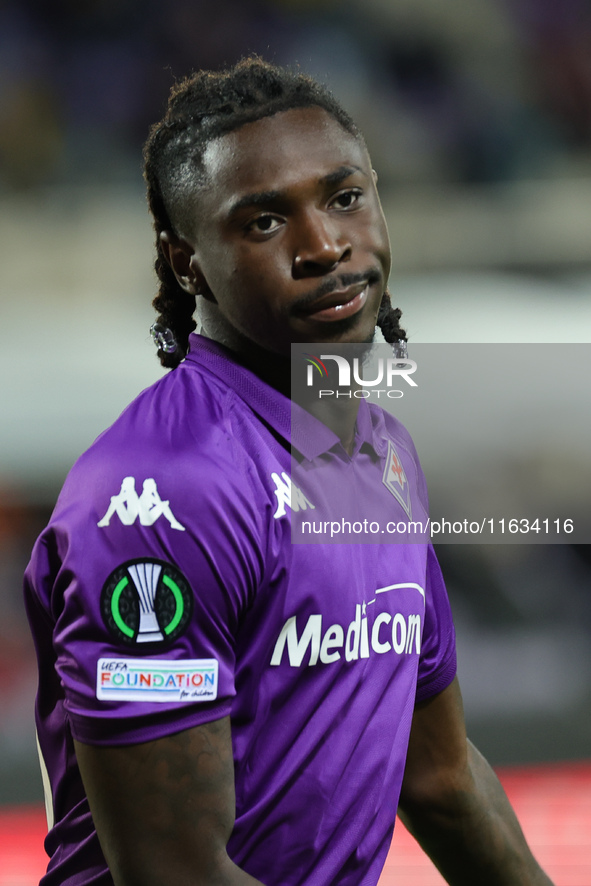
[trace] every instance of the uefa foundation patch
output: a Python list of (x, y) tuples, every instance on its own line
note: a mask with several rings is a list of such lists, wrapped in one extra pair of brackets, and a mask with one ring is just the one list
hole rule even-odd
[(111, 634), (118, 640), (130, 646), (140, 646), (147, 643), (149, 649), (168, 647), (174, 640), (184, 633), (190, 621), (193, 609), (193, 595), (188, 582), (180, 571), (167, 562), (154, 559), (138, 559), (125, 562), (111, 573), (103, 586), (101, 597), (101, 610), (104, 621)]
[(218, 686), (218, 661), (214, 659), (200, 659), (171, 661), (127, 658), (100, 658), (97, 663), (97, 683), (96, 696), (100, 700), (154, 702), (159, 703), (190, 702), (200, 702), (211, 701), (217, 698)]

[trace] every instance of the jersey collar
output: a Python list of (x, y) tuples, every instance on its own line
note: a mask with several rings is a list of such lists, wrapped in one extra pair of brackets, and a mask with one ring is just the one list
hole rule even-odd
[[(257, 415), (306, 459), (311, 460), (332, 449), (346, 455), (338, 436), (325, 425), (301, 407), (262, 380), (254, 373), (238, 362), (234, 353), (222, 345), (196, 333), (192, 333), (189, 338), (189, 351), (184, 363), (201, 365), (233, 389), (236, 393)], [(382, 410), (370, 407), (365, 400), (361, 400), (357, 418), (353, 457), (365, 446), (369, 446), (378, 456), (385, 456), (387, 448)]]

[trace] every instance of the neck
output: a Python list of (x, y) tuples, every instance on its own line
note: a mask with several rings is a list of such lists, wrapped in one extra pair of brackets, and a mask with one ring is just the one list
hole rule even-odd
[(266, 383), (299, 405), (332, 430), (339, 438), (346, 451), (351, 455), (355, 433), (355, 426), (360, 401), (354, 397), (344, 397), (330, 401), (318, 398), (317, 392), (312, 389), (300, 386), (296, 394), (292, 381), (292, 361), (289, 357), (266, 350), (244, 336), (226, 322), (217, 311), (207, 310), (202, 312), (202, 321), (201, 334), (231, 350), (239, 361)]

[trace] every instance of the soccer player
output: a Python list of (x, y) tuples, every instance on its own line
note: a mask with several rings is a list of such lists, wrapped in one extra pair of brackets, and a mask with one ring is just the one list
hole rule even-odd
[[(391, 252), (372, 167), (362, 135), (332, 96), (312, 81), (254, 59), (221, 73), (199, 73), (174, 88), (166, 116), (152, 131), (145, 150), (147, 190), (157, 236), (158, 319), (154, 332), (162, 362), (174, 370), (138, 397), (73, 467), (46, 532), (38, 540), (26, 576), (26, 602), (40, 662), (36, 718), (51, 824), (46, 846), (50, 859), (43, 886), (189, 886), (262, 883), (271, 886), (369, 886), (378, 882), (390, 842), (397, 810), (450, 883), (484, 886), (548, 886), (493, 772), (467, 739), (455, 669), (455, 641), (448, 601), (433, 549), (426, 541), (413, 544), (292, 544), (290, 526), (293, 511), (321, 511), (316, 485), (298, 486), (290, 475), (291, 448), (305, 472), (344, 470), (377, 509), (400, 518), (425, 511), (424, 480), (409, 436), (394, 418), (358, 399), (326, 424), (302, 408), (292, 423), (289, 386), (291, 342), (371, 343), (377, 322), (391, 344), (405, 339), (386, 291)], [(203, 334), (192, 335), (197, 298)]]

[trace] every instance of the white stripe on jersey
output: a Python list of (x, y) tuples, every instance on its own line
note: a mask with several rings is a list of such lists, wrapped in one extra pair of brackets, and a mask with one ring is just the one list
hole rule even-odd
[(36, 741), (40, 765), (41, 771), (44, 794), (46, 814), (48, 829), (49, 831), (53, 827), (54, 821), (54, 813), (53, 806), (51, 785), (47, 768), (40, 745), (37, 732), (36, 734)]

